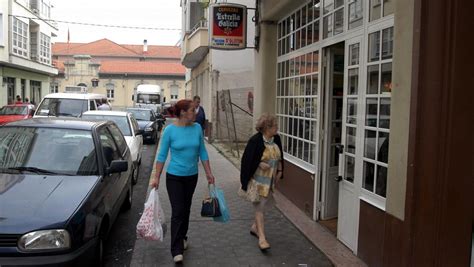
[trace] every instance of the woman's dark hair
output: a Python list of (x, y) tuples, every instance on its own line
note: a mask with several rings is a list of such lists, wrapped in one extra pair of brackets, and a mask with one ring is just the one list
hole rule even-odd
[(179, 100), (174, 106), (174, 114), (179, 118), (182, 111), (186, 111), (190, 108), (193, 103), (193, 101), (188, 99), (182, 99), (184, 100)]

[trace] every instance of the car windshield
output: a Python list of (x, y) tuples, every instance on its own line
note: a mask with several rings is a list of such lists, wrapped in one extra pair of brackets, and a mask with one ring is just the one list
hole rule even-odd
[(125, 116), (102, 115), (100, 115), (84, 114), (82, 117), (83, 119), (97, 121), (113, 121), (119, 128), (124, 136), (132, 136), (131, 132), (130, 127), (128, 120), (129, 119)]
[(159, 104), (160, 102), (160, 96), (156, 94), (138, 94), (137, 98), (138, 102), (137, 100), (138, 103), (153, 104)]
[(28, 114), (27, 107), (25, 106), (5, 106), (0, 109), (0, 115), (26, 115)]
[(83, 112), (87, 111), (88, 106), (86, 105), (88, 104), (87, 100), (79, 99), (52, 98), (45, 98), (42, 102), (38, 109), (37, 115), (44, 116), (55, 116), (57, 117), (61, 116), (74, 117), (80, 117)]
[(90, 131), (67, 129), (45, 128), (21, 127), (2, 127), (0, 130), (0, 173), (10, 173), (13, 171), (31, 171), (37, 173), (49, 174), (86, 175), (97, 175), (98, 172), (96, 152), (92, 136)]
[(129, 112), (133, 114), (136, 120), (140, 120), (149, 121), (151, 120), (150, 115), (151, 114), (149, 110), (143, 110), (131, 109), (127, 109), (127, 112)]

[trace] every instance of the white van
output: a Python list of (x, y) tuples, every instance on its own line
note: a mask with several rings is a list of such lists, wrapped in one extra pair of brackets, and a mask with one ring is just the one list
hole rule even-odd
[[(91, 110), (97, 110), (101, 103), (102, 99), (108, 99), (105, 95), (100, 94), (84, 93), (55, 93), (46, 95), (38, 106), (34, 115), (34, 117), (81, 117), (83, 112)], [(106, 103), (111, 107), (110, 103)]]

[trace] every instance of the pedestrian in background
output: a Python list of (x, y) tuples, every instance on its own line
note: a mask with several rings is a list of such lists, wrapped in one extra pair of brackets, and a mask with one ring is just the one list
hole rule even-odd
[(171, 252), (174, 262), (178, 263), (183, 261), (183, 253), (187, 246), (187, 233), (189, 225), (190, 209), (194, 192), (197, 184), (198, 176), (198, 160), (200, 158), (205, 171), (207, 178), (209, 184), (214, 184), (215, 179), (211, 171), (208, 154), (205, 146), (201, 127), (195, 122), (195, 107), (192, 100), (179, 100), (174, 107), (175, 114), (178, 120), (165, 128), (160, 139), (159, 150), (156, 160), (156, 175), (151, 183), (151, 187), (158, 189), (160, 179), (164, 164), (170, 150), (170, 162), (166, 174), (166, 186), (172, 209), (171, 222)]
[(252, 202), (255, 210), (255, 219), (250, 229), (250, 233), (259, 238), (258, 245), (262, 251), (270, 248), (270, 245), (266, 239), (264, 228), (264, 213), (267, 208), (272, 197), (272, 193), (275, 183), (282, 178), (283, 170), (283, 154), (280, 136), (277, 134), (278, 128), (275, 115), (263, 114), (258, 120), (256, 127), (257, 133), (250, 138), (246, 146), (241, 162), (241, 187), (238, 194)]
[(28, 103), (30, 103), (29, 98), (25, 98), (24, 103), (30, 104)]
[(111, 109), (107, 102), (107, 99), (103, 99), (102, 98), (101, 103), (98, 107), (98, 110), (111, 110)]
[(206, 124), (206, 116), (204, 110), (202, 106), (200, 106), (200, 97), (196, 95), (197, 96), (194, 96), (193, 100), (195, 107), (195, 111), (196, 115), (195, 122), (196, 122), (201, 126), (202, 130), (203, 131), (204, 131), (206, 127), (205, 122)]
[(16, 96), (16, 100), (15, 104), (22, 104), (23, 103), (22, 100), (21, 96), (19, 95)]

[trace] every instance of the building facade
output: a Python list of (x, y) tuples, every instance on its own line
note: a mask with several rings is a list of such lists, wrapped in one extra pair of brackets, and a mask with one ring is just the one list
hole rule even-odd
[(143, 45), (129, 45), (117, 44), (105, 38), (91, 43), (54, 43), (53, 48), (53, 60), (59, 71), (59, 75), (52, 80), (50, 92), (64, 92), (65, 86), (84, 86), (88, 88), (87, 92), (105, 94), (115, 108), (129, 107), (133, 105), (132, 97), (138, 85), (143, 84), (151, 84), (158, 85), (162, 88), (165, 101), (171, 103), (185, 97), (185, 87), (184, 83), (185, 69), (180, 62), (180, 47), (147, 45), (146, 40)]
[[(182, 50), (181, 61), (187, 67), (186, 84), (186, 97), (191, 98), (195, 95), (199, 95), (210, 126), (207, 135), (212, 139), (226, 140), (240, 148), (239, 144), (246, 141), (253, 131), (253, 104), (248, 102), (253, 100), (254, 82), (254, 52), (252, 48), (235, 51), (224, 51), (209, 49), (209, 30), (208, 26), (209, 18), (209, 1), (183, 0), (181, 2), (183, 23)], [(254, 15), (253, 10), (248, 10), (247, 19), (248, 28), (247, 37), (247, 45), (252, 47), (255, 34), (252, 19)], [(247, 0), (233, 1), (248, 7), (255, 7), (255, 1)]]
[(57, 35), (57, 26), (47, 20), (50, 19), (51, 8), (48, 1), (40, 0), (7, 0), (0, 3), (0, 75), (1, 79), (0, 96), (0, 106), (14, 102), (18, 94), (23, 100), (27, 98), (33, 103), (39, 103), (43, 96), (48, 93), (50, 86), (50, 77), (57, 75), (57, 70), (52, 66), (51, 49), (51, 38)]
[[(370, 266), (467, 266), (472, 256), (474, 215), (472, 157), (469, 152), (454, 146), (459, 137), (473, 147), (468, 128), (474, 112), (462, 94), (473, 95), (462, 83), (467, 83), (467, 76), (462, 76), (468, 69), (469, 60), (461, 60), (462, 55), (470, 54), (467, 44), (469, 21), (467, 8), (473, 4), (468, 1), (446, 1), (370, 0), (327, 0), (293, 1), (259, 0), (257, 4), (258, 19), (256, 23), (258, 47), (255, 56), (255, 96), (254, 119), (264, 112), (271, 112), (277, 115), (285, 156), (285, 178), (278, 186), (278, 191), (316, 223), (326, 225), (347, 248)], [(452, 126), (456, 131), (444, 130)]]

